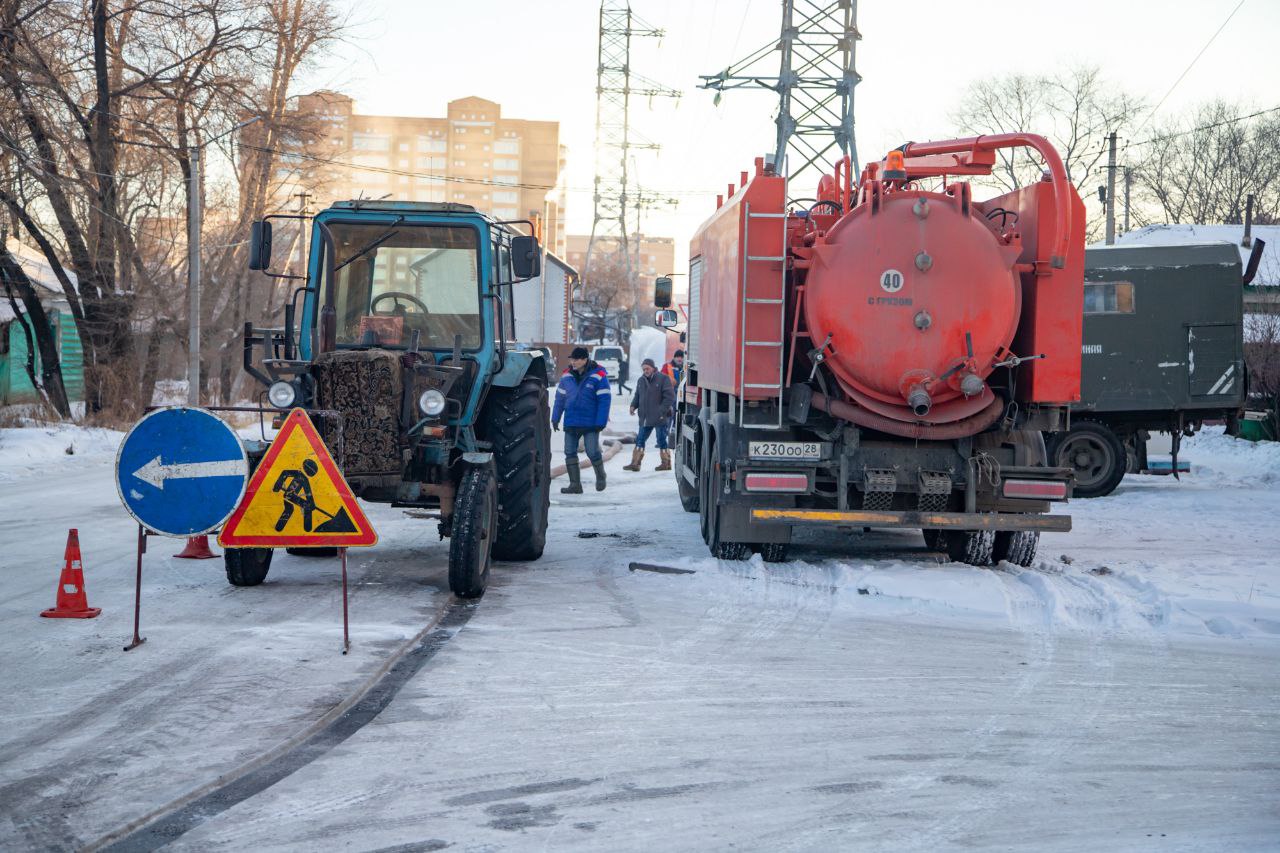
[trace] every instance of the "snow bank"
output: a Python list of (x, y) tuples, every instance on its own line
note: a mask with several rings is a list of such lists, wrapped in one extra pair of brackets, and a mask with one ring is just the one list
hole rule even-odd
[(1219, 485), (1263, 485), (1280, 484), (1280, 442), (1254, 442), (1225, 435), (1224, 427), (1205, 427), (1197, 435), (1183, 440), (1179, 456), (1192, 462), (1192, 476)]
[(113, 459), (124, 434), (118, 431), (67, 424), (45, 426), (0, 429), (0, 481), (12, 480), (45, 472), (51, 468), (91, 462), (103, 462)]

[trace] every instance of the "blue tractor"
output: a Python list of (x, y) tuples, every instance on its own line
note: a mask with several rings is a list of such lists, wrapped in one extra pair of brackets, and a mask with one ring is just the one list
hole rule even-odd
[[(512, 287), (540, 275), (541, 255), (537, 240), (462, 204), (362, 201), (337, 202), (311, 219), (311, 241), (306, 276), (292, 276), (271, 270), (272, 220), (301, 218), (279, 214), (253, 224), (249, 267), (277, 278), (300, 280), (284, 310), (284, 327), (267, 329), (245, 324), (244, 368), (264, 385), (272, 409), (306, 408), (357, 497), (415, 510), (414, 515), (438, 519), (440, 537), (450, 537), (448, 585), (460, 597), (476, 598), (484, 592), (492, 560), (533, 561), (541, 556), (546, 538), (550, 479), (549, 370), (543, 353), (515, 348)], [(273, 554), (268, 548), (225, 549), (227, 579), (240, 587), (264, 581)], [(293, 551), (320, 555), (323, 548)]]

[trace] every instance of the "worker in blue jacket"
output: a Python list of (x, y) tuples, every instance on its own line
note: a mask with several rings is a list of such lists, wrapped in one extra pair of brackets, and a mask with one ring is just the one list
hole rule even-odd
[(570, 367), (563, 374), (558, 385), (551, 419), (553, 428), (559, 430), (562, 415), (564, 423), (566, 467), (570, 485), (561, 488), (561, 492), (567, 494), (579, 494), (583, 493), (577, 452), (580, 439), (595, 471), (595, 489), (600, 492), (606, 488), (606, 477), (599, 442), (599, 433), (607, 424), (612, 396), (605, 369), (590, 359), (586, 347), (574, 347), (569, 357)]

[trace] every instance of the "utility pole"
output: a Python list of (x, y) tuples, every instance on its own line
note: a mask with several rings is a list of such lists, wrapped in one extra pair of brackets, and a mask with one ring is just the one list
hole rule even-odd
[(1117, 155), (1117, 134), (1113, 132), (1108, 137), (1107, 189), (1106, 194), (1106, 224), (1105, 241), (1106, 245), (1113, 245), (1115, 241), (1115, 202)]
[(202, 148), (216, 140), (258, 121), (258, 116), (238, 124), (224, 132), (202, 142), (189, 146), (190, 176), (188, 190), (188, 268), (189, 310), (188, 386), (187, 399), (188, 405), (194, 407), (199, 405), (200, 395), (201, 354), (200, 326), (201, 306), (200, 282), (202, 215), (202, 173), (201, 158)]
[(595, 144), (596, 170), (594, 181), (594, 217), (583, 272), (586, 286), (590, 287), (590, 272), (593, 259), (611, 242), (610, 251), (620, 258), (629, 278), (632, 274), (628, 240), (628, 161), (631, 151), (637, 149), (658, 149), (658, 145), (641, 138), (630, 128), (630, 103), (634, 96), (679, 98), (679, 92), (640, 76), (632, 71), (630, 50), (632, 37), (662, 37), (664, 31), (651, 26), (633, 14), (628, 0), (602, 0), (599, 15), (596, 134)]
[(1124, 214), (1123, 233), (1128, 233), (1130, 229), (1130, 199), (1132, 179), (1132, 167), (1124, 167)]
[(201, 202), (202, 185), (201, 174), (201, 147), (198, 143), (190, 148), (190, 185), (188, 189), (188, 262), (189, 318), (188, 385), (187, 404), (195, 408), (200, 403), (201, 315), (200, 268), (202, 217)]
[[(861, 78), (855, 70), (856, 46), (861, 37), (857, 27), (857, 0), (783, 0), (780, 36), (716, 74), (701, 76), (700, 88), (716, 90), (715, 104), (719, 104), (723, 91), (739, 88), (765, 88), (778, 94), (779, 103), (774, 159), (776, 171), (792, 180), (812, 167), (826, 173), (833, 148), (838, 148), (837, 156), (850, 156), (855, 177), (860, 171), (854, 131), (854, 90)], [(777, 61), (777, 74), (766, 67)], [(804, 184), (806, 194), (813, 185)]]

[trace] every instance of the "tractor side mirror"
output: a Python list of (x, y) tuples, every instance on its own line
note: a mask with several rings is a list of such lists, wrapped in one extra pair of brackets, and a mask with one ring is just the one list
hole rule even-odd
[(654, 307), (664, 309), (670, 308), (672, 303), (673, 289), (673, 283), (671, 278), (667, 276), (663, 276), (656, 279), (654, 283)]
[(512, 272), (516, 279), (530, 279), (539, 276), (541, 272), (541, 252), (537, 238), (532, 236), (518, 235), (512, 237), (510, 247)]
[(272, 227), (269, 221), (263, 220), (252, 222), (250, 248), (248, 264), (248, 269), (261, 271), (269, 269), (271, 261), (272, 249)]
[(655, 325), (667, 329), (673, 328), (678, 322), (678, 316), (676, 310), (669, 308), (657, 310), (655, 314)]

